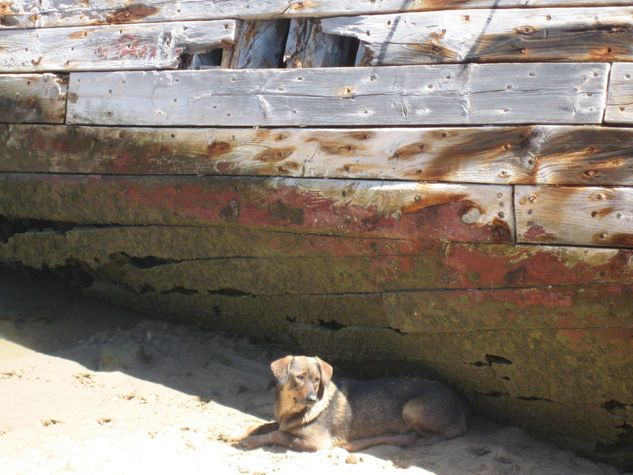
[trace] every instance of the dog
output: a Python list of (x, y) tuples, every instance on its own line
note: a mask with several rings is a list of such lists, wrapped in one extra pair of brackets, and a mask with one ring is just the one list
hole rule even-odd
[(249, 432), (241, 441), (241, 445), (248, 449), (269, 445), (278, 445), (299, 451), (315, 451), (340, 446), (351, 452), (382, 444), (402, 446), (410, 445), (421, 436), (437, 441), (460, 436), (466, 432), (466, 416), (464, 403), (454, 393), (440, 383), (432, 380), (413, 377), (398, 377), (361, 381), (343, 378), (332, 380), (333, 367), (317, 357), (287, 356), (271, 363), (270, 367), (277, 381), (276, 385), (275, 422), (262, 425)]

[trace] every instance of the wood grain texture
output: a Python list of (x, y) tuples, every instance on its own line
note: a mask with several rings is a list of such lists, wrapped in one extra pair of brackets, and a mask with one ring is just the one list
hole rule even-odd
[(361, 65), (384, 65), (507, 61), (633, 61), (633, 7), (598, 7), (596, 8), (465, 10), (331, 18), (321, 20), (323, 31), (333, 35), (353, 36), (363, 42), (364, 48)]
[(354, 63), (350, 61), (351, 39), (323, 33), (320, 22), (314, 19), (300, 18), (291, 19), (285, 50), (284, 59), (288, 68), (317, 67), (325, 67), (348, 66)]
[(222, 45), (232, 44), (235, 38), (236, 22), (231, 20), (200, 22), (178, 22), (136, 25), (113, 25), (27, 30), (14, 30), (0, 31), (0, 72), (69, 71), (155, 69), (174, 69), (178, 67), (183, 54), (193, 54), (218, 48)]
[(69, 92), (68, 122), (78, 124), (131, 125), (180, 125), (261, 126), (372, 125), (554, 123), (599, 123), (602, 119), (609, 65), (594, 63), (537, 63), (533, 64), (485, 64), (356, 68), (321, 68), (266, 70), (233, 70), (93, 73), (71, 73)]
[[(281, 17), (322, 17), (342, 15), (351, 15), (451, 9), (480, 8), (594, 6), (598, 0), (383, 0), (379, 2), (371, 0), (354, 1), (328, 0), (309, 1), (297, 0), (227, 0), (210, 2), (205, 0), (189, 0), (174, 2), (167, 0), (91, 0), (89, 4), (68, 0), (14, 0), (0, 4), (0, 29), (94, 25), (99, 24), (223, 19), (228, 18), (255, 19), (273, 19)], [(630, 0), (602, 0), (601, 5), (631, 5)]]
[(633, 188), (521, 186), (517, 186), (515, 192), (515, 206), (517, 229), (517, 240), (521, 242), (628, 247), (633, 247)]
[(532, 126), (465, 128), (403, 128), (321, 129), (284, 128), (280, 129), (132, 128), (79, 126), (11, 125), (0, 125), (0, 171), (13, 172), (123, 174), (256, 175), (316, 178), (382, 179), (511, 184), (633, 185), (633, 129), (584, 126)]
[[(217, 224), (310, 233), (449, 240), (471, 242), (510, 242), (514, 235), (511, 214), (511, 187), (492, 185), (465, 185), (339, 180), (227, 177), (106, 177), (91, 175), (60, 175), (0, 174), (0, 214), (12, 218), (39, 219), (84, 224), (137, 224), (206, 225)], [(75, 206), (79, 199), (83, 206)]]
[(288, 20), (272, 20), (268, 21), (260, 21), (242, 22), (239, 32), (238, 38), (229, 64), (224, 66), (233, 69), (258, 68), (277, 68), (281, 65), (284, 52), (284, 40), (287, 34), (289, 22)]
[(613, 65), (609, 82), (607, 104), (605, 114), (605, 122), (617, 124), (633, 124), (633, 64), (625, 63), (617, 63)]
[(65, 121), (67, 89), (67, 77), (51, 74), (30, 74), (26, 75), (0, 75), (0, 122), (61, 124)]

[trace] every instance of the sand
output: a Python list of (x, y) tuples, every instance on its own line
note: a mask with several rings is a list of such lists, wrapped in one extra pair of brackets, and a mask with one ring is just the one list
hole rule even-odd
[(508, 474), (512, 473), (559, 474), (617, 474), (614, 468), (588, 460), (529, 436), (521, 428), (504, 426), (475, 417), (466, 436), (428, 446), (420, 442), (408, 448), (381, 446), (350, 455), (343, 448), (304, 454), (277, 447), (243, 450), (234, 441), (251, 426), (272, 419), (274, 392), (269, 362), (288, 353), (284, 350), (186, 326), (171, 324), (94, 300), (49, 277), (27, 276), (0, 268), (0, 474), (90, 473), (95, 474), (173, 473), (188, 474), (310, 474), (363, 473)]

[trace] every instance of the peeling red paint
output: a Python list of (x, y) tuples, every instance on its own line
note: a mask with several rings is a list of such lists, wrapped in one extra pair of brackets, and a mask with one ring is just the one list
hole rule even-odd
[(530, 242), (550, 242), (556, 240), (557, 237), (553, 234), (546, 231), (541, 225), (531, 224), (525, 233), (523, 233), (523, 238)]
[[(253, 178), (216, 177), (207, 179), (193, 178), (135, 178), (116, 176), (106, 178), (88, 187), (84, 186), (86, 178), (82, 175), (64, 177), (65, 188), (52, 191), (70, 214), (82, 212), (65, 200), (76, 200), (77, 194), (82, 196), (86, 216), (96, 217), (101, 215), (102, 197), (110, 192), (119, 204), (114, 209), (106, 210), (102, 219), (109, 223), (134, 224), (207, 224), (221, 223), (219, 204), (235, 199), (242, 203), (242, 210), (236, 222), (249, 227), (294, 229), (300, 232), (315, 232), (327, 234), (347, 234), (405, 239), (433, 240), (442, 239), (459, 242), (496, 242), (509, 239), (509, 232), (499, 234), (499, 222), (466, 224), (461, 219), (466, 203), (457, 201), (411, 210), (405, 214), (398, 213), (407, 205), (407, 196), (403, 197), (402, 208), (398, 208), (397, 203), (383, 210), (370, 203), (365, 205), (363, 196), (355, 197), (353, 188), (347, 198), (345, 187), (353, 184), (341, 184), (340, 199), (335, 198), (336, 188), (320, 188), (321, 182), (317, 180), (300, 181)], [(143, 158), (128, 154), (119, 156), (109, 165), (113, 170), (129, 169), (142, 162)], [(38, 177), (30, 177), (26, 180), (37, 187)], [(286, 211), (295, 210), (289, 220)], [(297, 213), (301, 213), (301, 219), (296, 219)], [(67, 218), (71, 221), (79, 218)]]

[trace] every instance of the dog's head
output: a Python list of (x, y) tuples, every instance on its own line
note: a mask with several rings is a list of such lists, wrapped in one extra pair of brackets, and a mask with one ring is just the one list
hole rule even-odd
[(332, 366), (317, 357), (295, 356), (287, 356), (271, 363), (271, 369), (277, 381), (277, 398), (276, 411), (278, 418), (283, 415), (298, 413), (313, 405), (323, 397), (324, 392), (332, 377), (333, 370)]

